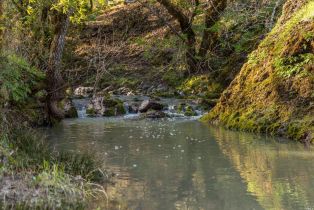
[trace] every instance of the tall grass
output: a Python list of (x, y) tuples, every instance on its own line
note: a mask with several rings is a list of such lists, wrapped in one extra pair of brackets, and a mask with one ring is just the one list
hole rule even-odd
[(96, 196), (102, 196), (107, 197), (102, 185), (96, 184), (105, 181), (105, 176), (99, 168), (99, 164), (94, 157), (86, 154), (64, 153), (58, 153), (51, 151), (45, 142), (43, 136), (37, 131), (19, 122), (12, 120), (11, 116), (4, 116), (2, 111), (2, 119), (0, 127), (0, 207), (4, 209), (84, 209), (88, 201)]

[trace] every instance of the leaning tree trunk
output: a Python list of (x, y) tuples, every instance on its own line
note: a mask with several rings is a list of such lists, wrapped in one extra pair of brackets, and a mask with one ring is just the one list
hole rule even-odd
[(213, 0), (208, 2), (208, 6), (205, 12), (205, 28), (203, 32), (203, 35), (198, 55), (199, 58), (204, 60), (207, 53), (212, 47), (217, 40), (217, 35), (214, 33), (210, 31), (210, 28), (216, 24), (220, 17), (222, 12), (223, 12), (227, 5), (227, 0)]
[(164, 6), (171, 15), (179, 22), (182, 33), (187, 36), (186, 37), (187, 39), (185, 44), (187, 45), (186, 57), (188, 66), (189, 66), (189, 74), (191, 71), (191, 73), (196, 71), (198, 67), (198, 64), (196, 58), (196, 37), (195, 33), (192, 28), (192, 23), (193, 21), (188, 17), (175, 5), (169, 0), (157, 0), (160, 4)]
[(47, 102), (48, 112), (50, 119), (50, 121), (55, 120), (60, 120), (64, 118), (63, 110), (58, 107), (59, 102), (65, 97), (65, 84), (60, 72), (61, 62), (64, 47), (65, 43), (65, 38), (69, 24), (69, 15), (61, 13), (57, 13), (55, 17), (55, 23), (54, 36), (51, 45), (50, 49), (50, 53), (48, 63), (46, 74), (47, 82), (47, 89), (48, 93)]
[(164, 6), (171, 15), (179, 22), (182, 33), (186, 36), (187, 39), (185, 43), (187, 45), (186, 56), (187, 63), (189, 67), (189, 73), (195, 73), (201, 69), (207, 53), (217, 40), (216, 35), (211, 32), (210, 29), (219, 19), (221, 14), (227, 6), (227, 0), (207, 0), (207, 7), (205, 10), (205, 28), (199, 50), (197, 53), (196, 46), (196, 35), (194, 31), (192, 26), (194, 18), (197, 14), (197, 10), (200, 3), (198, 0), (195, 0), (195, 10), (191, 17), (187, 17), (180, 9), (180, 8), (171, 2), (171, 0), (157, 0), (160, 4)]

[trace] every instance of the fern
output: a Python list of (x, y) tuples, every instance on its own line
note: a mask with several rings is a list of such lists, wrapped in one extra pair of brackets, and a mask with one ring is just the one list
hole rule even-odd
[(0, 77), (1, 91), (0, 96), (6, 100), (14, 102), (18, 102), (20, 103), (27, 100), (31, 93), (33, 87), (37, 85), (38, 83), (44, 79), (44, 73), (33, 67), (29, 65), (27, 61), (24, 59), (15, 55), (10, 55), (8, 56), (0, 56), (0, 69), (1, 67)]

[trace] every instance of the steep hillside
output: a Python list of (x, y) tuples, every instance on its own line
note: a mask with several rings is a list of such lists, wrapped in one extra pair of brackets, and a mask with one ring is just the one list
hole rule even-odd
[(285, 3), (282, 16), (275, 27), (261, 43), (258, 48), (249, 56), (249, 60), (242, 68), (240, 72), (231, 84), (223, 93), (218, 103), (212, 111), (203, 119), (216, 124), (221, 124), (230, 128), (275, 134), (288, 137), (297, 140), (309, 142), (314, 140), (314, 27), (314, 0), (290, 0)]
[[(255, 49), (265, 34), (269, 32), (281, 11), (281, 5), (286, 0), (266, 0), (262, 1), (241, 0), (237, 1), (230, 1), (220, 20), (211, 28), (217, 35), (217, 40), (213, 51), (207, 54), (208, 69), (186, 78), (185, 47), (181, 39), (169, 28), (169, 24), (180, 33), (179, 25), (160, 4), (150, 4), (150, 9), (138, 2), (124, 5), (119, 5), (105, 10), (93, 20), (89, 21), (81, 30), (73, 30), (68, 39), (68, 44), (66, 48), (67, 54), (65, 61), (65, 68), (64, 75), (72, 86), (81, 85), (94, 86), (96, 77), (99, 81), (96, 86), (100, 89), (115, 90), (123, 87), (146, 94), (156, 94), (173, 96), (173, 92), (183, 92), (186, 97), (198, 97), (218, 99), (222, 91), (233, 79), (247, 59), (247, 55)], [(195, 25), (198, 38), (202, 35), (202, 21), (197, 19)]]

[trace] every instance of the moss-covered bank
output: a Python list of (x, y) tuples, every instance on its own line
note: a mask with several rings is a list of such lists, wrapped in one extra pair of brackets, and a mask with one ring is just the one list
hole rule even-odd
[(314, 27), (314, 0), (288, 0), (284, 6), (283, 14), (274, 28), (261, 43), (258, 48), (250, 55), (248, 60), (230, 86), (225, 90), (216, 106), (203, 120), (217, 124), (221, 124), (227, 127), (256, 132), (261, 132), (288, 137), (292, 139), (309, 142), (314, 140)]

